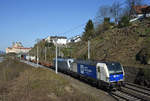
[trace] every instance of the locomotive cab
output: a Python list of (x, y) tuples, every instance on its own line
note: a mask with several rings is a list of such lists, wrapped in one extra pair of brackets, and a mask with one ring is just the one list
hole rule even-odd
[(108, 74), (107, 67), (105, 63), (98, 63), (96, 67), (97, 69), (97, 79), (105, 81), (108, 81)]
[(120, 90), (120, 86), (124, 85), (123, 80), (124, 82), (124, 72), (123, 68), (120, 63), (114, 62), (107, 62), (103, 63), (97, 63), (96, 67), (97, 69), (97, 79), (101, 81), (103, 81), (106, 83), (101, 85), (112, 88), (119, 88)]
[(112, 87), (115, 88), (119, 88), (120, 90), (120, 87), (124, 85), (124, 81), (123, 83), (124, 79), (124, 72), (123, 68), (120, 63), (114, 62), (109, 62), (111, 63), (106, 63), (108, 69), (109, 75), (108, 79), (109, 77), (109, 82)]

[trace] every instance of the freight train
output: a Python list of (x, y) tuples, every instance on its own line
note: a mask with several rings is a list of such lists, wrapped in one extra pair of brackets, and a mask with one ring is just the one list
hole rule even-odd
[[(36, 58), (38, 57), (35, 56), (23, 55), (22, 56), (21, 54), (21, 59), (24, 60), (29, 61), (35, 63), (37, 63), (37, 60), (40, 60)], [(39, 64), (47, 67), (52, 67), (52, 64), (48, 62), (44, 61), (38, 61), (38, 65)]]
[[(85, 60), (81, 60), (70, 58), (57, 58), (58, 67), (58, 71), (59, 71), (77, 78), (80, 78), (85, 80), (92, 84), (96, 85), (99, 88), (106, 88), (107, 90), (120, 89), (122, 85), (123, 86), (124, 86), (125, 74), (123, 67), (119, 62), (111, 62), (97, 61)], [(53, 59), (53, 64), (48, 62), (43, 62), (39, 61), (38, 63), (44, 66), (51, 68), (55, 68), (55, 59)], [(28, 57), (29, 56), (22, 56), (23, 61), (24, 60), (27, 60), (32, 62), (37, 63), (36, 61), (36, 57), (32, 56)]]
[[(57, 59), (58, 63), (58, 70), (60, 71), (76, 77), (83, 78), (90, 82), (94, 84), (96, 84), (97, 87), (104, 88), (109, 89), (107, 90), (120, 89), (122, 85), (123, 86), (124, 86), (124, 82), (125, 74), (124, 70), (121, 64), (117, 62), (104, 62), (100, 61), (82, 60), (68, 59), (60, 58), (59, 58)], [(57, 60), (53, 60), (55, 66), (55, 61)]]

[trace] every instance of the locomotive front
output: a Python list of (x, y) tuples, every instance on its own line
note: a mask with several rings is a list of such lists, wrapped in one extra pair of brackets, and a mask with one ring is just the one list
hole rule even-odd
[(110, 75), (108, 75), (110, 87), (111, 85), (114, 89), (114, 86), (116, 88), (124, 85), (124, 77), (125, 73), (124, 75), (124, 70), (120, 63), (114, 62), (109, 62), (111, 63), (106, 63), (108, 71), (108, 74)]

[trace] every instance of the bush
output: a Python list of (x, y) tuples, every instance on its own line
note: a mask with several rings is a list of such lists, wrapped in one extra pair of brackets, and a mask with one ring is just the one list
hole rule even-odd
[(83, 33), (82, 40), (88, 41), (86, 40), (88, 40), (93, 36), (94, 30), (94, 25), (92, 21), (93, 20), (89, 20), (86, 25), (84, 30), (85, 30)]
[(104, 18), (104, 23), (110, 23), (110, 19), (111, 18), (108, 17)]
[(119, 27), (126, 27), (130, 25), (129, 21), (129, 17), (125, 16), (123, 16), (119, 22)]
[(148, 68), (140, 68), (138, 74), (137, 72), (136, 78), (134, 82), (134, 83), (145, 86), (150, 87), (150, 77), (149, 72), (150, 74), (150, 69)]
[(150, 21), (150, 17), (146, 18)]
[(103, 27), (103, 31), (105, 31), (109, 29), (110, 29), (111, 25), (110, 20), (110, 18), (104, 18)]
[(150, 48), (144, 48), (142, 49), (138, 52), (136, 56), (136, 60), (138, 60), (143, 64), (150, 64)]
[(150, 29), (148, 28), (146, 28), (145, 31), (146, 35), (150, 34)]
[(113, 28), (114, 24), (115, 23), (110, 22), (110, 18), (104, 18), (104, 22), (103, 23), (98, 25), (97, 30), (95, 34), (97, 34), (95, 36), (99, 35), (99, 34), (104, 32), (112, 28)]

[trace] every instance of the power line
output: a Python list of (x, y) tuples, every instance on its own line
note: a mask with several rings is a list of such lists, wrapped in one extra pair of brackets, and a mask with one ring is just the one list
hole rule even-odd
[[(88, 22), (85, 23), (72, 28), (67, 31), (61, 34), (65, 34), (73, 31), (86, 25), (87, 23)], [(99, 17), (101, 16), (99, 16), (92, 19), (93, 20), (94, 20), (98, 18)], [(95, 22), (92, 24), (99, 24), (99, 22)]]
[(77, 29), (83, 27), (81, 26), (85, 26), (85, 24), (82, 24), (77, 26), (73, 28), (72, 28), (67, 31), (61, 34), (65, 34), (73, 31)]

